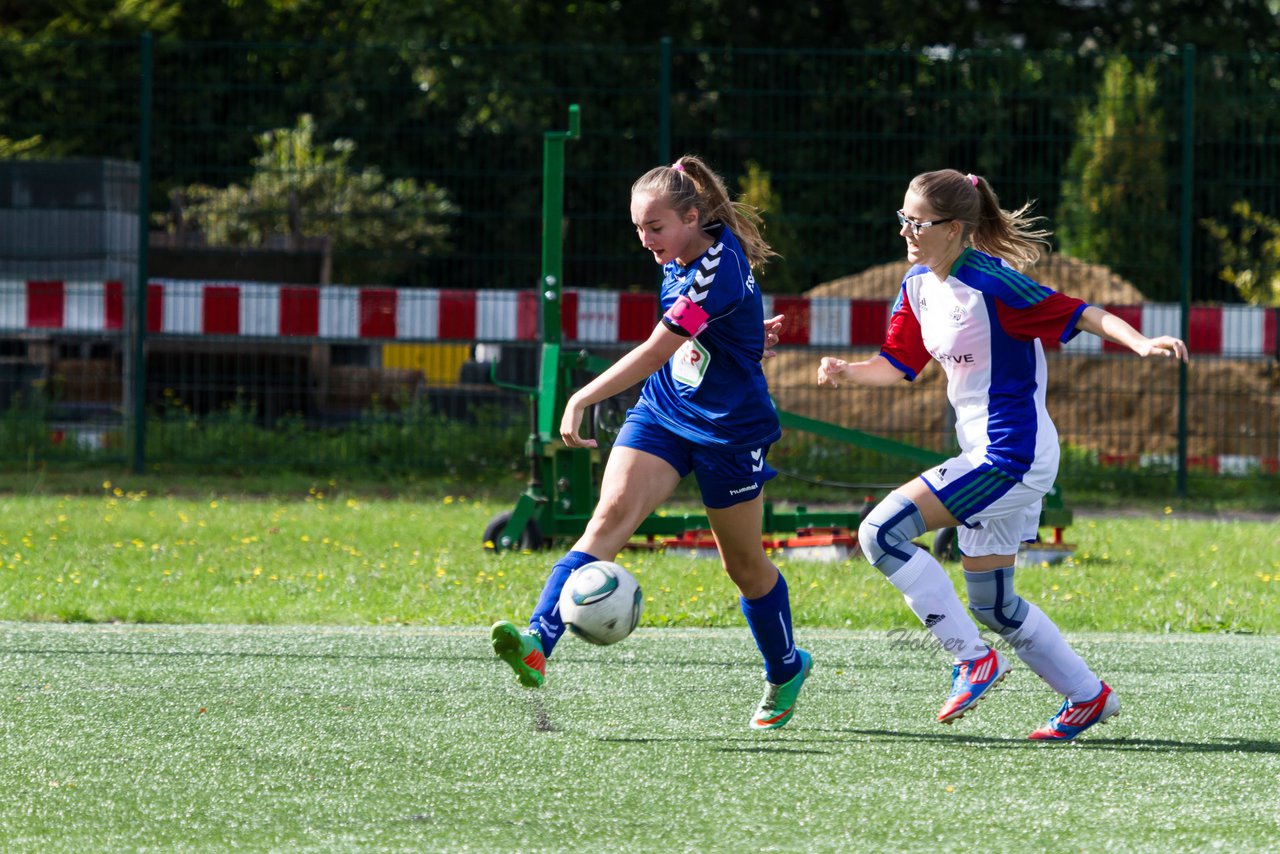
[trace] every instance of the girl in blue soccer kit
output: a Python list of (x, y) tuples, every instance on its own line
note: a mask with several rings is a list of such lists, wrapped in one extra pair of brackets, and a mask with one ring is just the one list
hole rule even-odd
[[(1026, 205), (1014, 212), (1002, 210), (991, 186), (981, 177), (945, 170), (920, 174), (910, 184), (897, 216), (911, 266), (904, 278), (881, 353), (857, 364), (826, 356), (818, 369), (818, 384), (835, 388), (841, 380), (880, 387), (915, 378), (931, 360), (939, 361), (947, 375), (949, 400), (955, 412), (960, 454), (895, 490), (868, 515), (858, 530), (863, 554), (903, 593), (908, 605), (944, 649), (953, 654), (952, 691), (936, 717), (944, 724), (958, 720), (1004, 678), (1010, 664), (982, 640), (974, 618), (1006, 640), (1018, 657), (1065, 699), (1059, 711), (1029, 738), (1067, 741), (1118, 712), (1119, 699), (1066, 642), (1049, 616), (1014, 592), (1014, 562), (1021, 543), (1035, 540), (1043, 497), (1056, 480), (1059, 458), (1058, 436), (1045, 408), (1046, 368), (1041, 338), (1066, 342), (1083, 330), (1128, 348), (1140, 356), (1189, 357), (1183, 340), (1167, 336), (1147, 338), (1115, 315), (1040, 285), (1017, 270), (1034, 262), (1049, 233), (1038, 228)], [(932, 529), (957, 526), (969, 606), (966, 612), (940, 563), (911, 541)]]
[(560, 591), (574, 570), (596, 560), (613, 560), (641, 524), (691, 471), (695, 475), (725, 570), (740, 592), (741, 608), (765, 663), (765, 694), (749, 723), (753, 729), (774, 729), (788, 723), (811, 665), (811, 655), (794, 644), (786, 581), (764, 551), (762, 540), (763, 487), (776, 473), (767, 463), (768, 450), (781, 432), (760, 362), (779, 320), (764, 321), (762, 296), (751, 271), (775, 254), (761, 236), (754, 210), (731, 200), (722, 179), (697, 157), (685, 156), (672, 165), (654, 168), (633, 183), (630, 214), (640, 241), (664, 271), (660, 303), (663, 314), (650, 337), (569, 398), (559, 430), (568, 447), (595, 448), (596, 442), (578, 435), (586, 408), (644, 381), (640, 399), (629, 412), (608, 457), (597, 505), (582, 536), (551, 570), (526, 631), (502, 620), (490, 630), (494, 650), (515, 672), (521, 684), (535, 688), (545, 681), (545, 662), (565, 629), (557, 608)]

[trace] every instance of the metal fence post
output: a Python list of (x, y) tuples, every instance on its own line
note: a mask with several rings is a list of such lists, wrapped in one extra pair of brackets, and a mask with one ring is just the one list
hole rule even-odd
[[(1192, 259), (1192, 233), (1194, 168), (1195, 48), (1194, 44), (1185, 44), (1183, 50), (1183, 103), (1180, 226), (1180, 300), (1181, 306), (1180, 337), (1185, 341), (1189, 336), (1190, 291)], [(1178, 456), (1176, 490), (1179, 498), (1186, 499), (1188, 494), (1188, 365), (1180, 362), (1179, 371), (1177, 434)]]
[(658, 162), (664, 164), (671, 163), (671, 90), (672, 68), (672, 41), (669, 35), (661, 38), (659, 46), (660, 73), (659, 78), (659, 143)]
[(132, 316), (127, 328), (129, 337), (128, 348), (131, 364), (126, 371), (126, 398), (130, 403), (133, 439), (131, 459), (132, 471), (142, 473), (145, 468), (146, 418), (145, 400), (145, 340), (147, 319), (150, 161), (151, 157), (153, 63), (151, 33), (142, 33), (140, 41), (141, 54), (139, 137), (138, 238), (137, 271)]
[(567, 131), (548, 131), (544, 133), (542, 264), (541, 292), (543, 297), (541, 330), (543, 343), (542, 370), (543, 385), (538, 400), (538, 434), (541, 442), (551, 442), (555, 434), (559, 402), (555, 384), (548, 385), (549, 381), (560, 369), (563, 271), (565, 141), (580, 138), (580, 116), (578, 104), (569, 105)]

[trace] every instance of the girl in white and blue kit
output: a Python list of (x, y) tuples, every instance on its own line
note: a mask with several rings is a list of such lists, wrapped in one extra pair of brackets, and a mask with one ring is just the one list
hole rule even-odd
[[(1148, 338), (1115, 315), (1045, 287), (1018, 271), (1036, 261), (1049, 233), (1038, 228), (1028, 206), (1005, 212), (986, 179), (949, 169), (920, 174), (911, 181), (897, 218), (912, 266), (904, 277), (881, 353), (860, 363), (825, 356), (818, 370), (818, 385), (835, 387), (841, 382), (885, 386), (913, 379), (932, 361), (940, 363), (947, 376), (948, 397), (955, 412), (960, 453), (897, 489), (873, 509), (858, 529), (863, 554), (903, 593), (909, 607), (954, 659), (951, 693), (936, 716), (942, 724), (958, 720), (1004, 678), (1010, 663), (982, 640), (975, 620), (1001, 635), (1022, 661), (1065, 698), (1059, 711), (1029, 737), (1038, 740), (1070, 740), (1119, 711), (1119, 699), (1064, 639), (1050, 617), (1014, 592), (1014, 563), (1020, 545), (1036, 537), (1042, 499), (1057, 478), (1059, 439), (1045, 407), (1046, 365), (1041, 338), (1066, 342), (1083, 330), (1126, 347), (1138, 355), (1189, 359), (1184, 341), (1168, 336)], [(969, 603), (965, 609), (940, 563), (911, 541), (930, 530), (957, 526)]]

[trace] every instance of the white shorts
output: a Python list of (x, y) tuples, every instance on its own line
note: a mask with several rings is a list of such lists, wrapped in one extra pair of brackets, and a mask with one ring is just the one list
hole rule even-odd
[(958, 455), (924, 472), (920, 477), (956, 519), (962, 522), (957, 539), (962, 554), (969, 556), (1016, 555), (1022, 543), (1033, 542), (1037, 536), (1044, 492), (1014, 479), (984, 459), (977, 462), (965, 456)]

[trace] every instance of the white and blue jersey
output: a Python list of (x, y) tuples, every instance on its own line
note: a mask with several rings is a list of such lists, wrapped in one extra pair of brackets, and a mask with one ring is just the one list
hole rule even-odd
[(662, 321), (670, 330), (688, 339), (662, 368), (650, 376), (643, 386), (639, 404), (663, 426), (695, 444), (730, 450), (754, 449), (775, 442), (781, 435), (778, 417), (769, 394), (761, 362), (764, 347), (763, 302), (744, 250), (728, 227), (717, 225), (707, 230), (716, 242), (699, 258), (686, 267), (672, 261), (665, 264), (660, 299)]
[(941, 498), (958, 519), (964, 520), (1005, 487), (1001, 484), (1021, 483), (1042, 494), (1050, 490), (1056, 477), (1059, 459), (1058, 435), (1045, 407), (1047, 376), (1042, 337), (1066, 342), (1077, 334), (1076, 323), (1088, 304), (1055, 292), (1018, 272), (1002, 260), (967, 247), (943, 281), (922, 265), (913, 266), (904, 278), (881, 355), (913, 379), (933, 359), (941, 364), (948, 378), (947, 393), (956, 415), (956, 428), (962, 456), (979, 468), (964, 489)]

